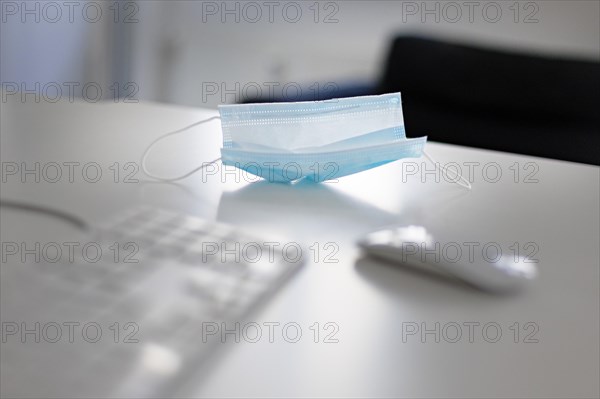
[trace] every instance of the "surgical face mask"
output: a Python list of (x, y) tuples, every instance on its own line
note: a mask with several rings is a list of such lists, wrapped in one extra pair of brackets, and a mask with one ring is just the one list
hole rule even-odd
[(220, 119), (223, 133), (223, 146), (220, 159), (224, 165), (233, 166), (272, 182), (289, 182), (304, 179), (320, 182), (353, 174), (405, 158), (417, 158), (422, 156), (427, 137), (406, 139), (400, 93), (375, 96), (366, 96), (331, 100), (320, 102), (307, 102), (225, 105), (219, 106), (220, 116), (201, 121), (180, 130), (163, 135), (150, 144), (142, 158), (142, 168), (147, 175), (160, 180), (173, 181), (185, 178), (219, 159), (203, 165), (181, 176), (170, 178), (157, 177), (146, 170), (145, 161), (150, 150), (159, 140), (214, 119)]

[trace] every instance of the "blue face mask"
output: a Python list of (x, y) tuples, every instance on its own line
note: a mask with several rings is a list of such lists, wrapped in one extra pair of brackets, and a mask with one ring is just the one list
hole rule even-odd
[(289, 182), (304, 178), (318, 182), (334, 179), (362, 171), (404, 158), (421, 156), (427, 138), (407, 139), (404, 127), (400, 94), (348, 98), (319, 102), (308, 102), (232, 105), (219, 106), (223, 134), (222, 163), (234, 166), (272, 182)]
[(223, 135), (222, 161), (224, 165), (233, 166), (272, 182), (289, 182), (304, 179), (320, 182), (353, 174), (404, 158), (421, 157), (427, 137), (407, 139), (405, 133), (400, 93), (375, 96), (368, 96), (338, 99), (321, 102), (269, 103), (262, 104), (219, 105), (220, 117), (213, 117), (160, 137), (150, 144), (142, 158), (142, 168), (147, 175), (160, 180), (169, 181), (182, 180), (211, 163), (205, 164), (181, 176), (173, 178), (162, 178), (151, 174), (146, 170), (145, 161), (150, 149), (161, 139), (214, 119), (221, 119)]

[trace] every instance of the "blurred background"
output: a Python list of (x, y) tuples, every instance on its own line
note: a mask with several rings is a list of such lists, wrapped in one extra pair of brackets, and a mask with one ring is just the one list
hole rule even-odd
[(2, 25), (0, 35), (3, 102), (12, 95), (39, 96), (41, 101), (79, 97), (87, 101), (153, 101), (216, 109), (217, 104), (256, 101), (296, 101), (395, 91), (402, 91), (409, 136), (428, 134), (432, 140), (596, 164), (599, 144), (598, 117), (594, 110), (598, 103), (600, 46), (600, 1), (565, 1), (208, 1), (2, 1)]

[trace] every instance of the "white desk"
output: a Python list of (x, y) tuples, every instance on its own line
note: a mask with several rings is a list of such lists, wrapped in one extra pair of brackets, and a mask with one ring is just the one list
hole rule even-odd
[[(55, 206), (93, 220), (131, 204), (145, 203), (180, 210), (240, 226), (285, 242), (294, 240), (308, 247), (317, 242), (321, 249), (319, 262), (309, 262), (273, 299), (250, 319), (256, 322), (297, 322), (303, 329), (303, 338), (294, 345), (276, 336), (275, 342), (240, 343), (228, 348), (182, 390), (182, 395), (241, 397), (530, 397), (599, 397), (599, 315), (600, 169), (592, 166), (430, 143), (427, 150), (441, 162), (479, 162), (471, 193), (449, 183), (435, 183), (430, 175), (423, 184), (418, 175), (402, 183), (402, 161), (342, 179), (337, 183), (288, 185), (236, 182), (233, 174), (226, 177), (195, 175), (177, 185), (145, 182), (141, 171), (135, 176), (141, 183), (114, 183), (110, 164), (138, 161), (142, 150), (154, 137), (211, 115), (215, 112), (155, 104), (19, 103), (2, 103), (1, 122), (1, 154), (3, 162), (99, 162), (106, 177), (97, 183), (87, 183), (77, 174), (74, 184), (63, 179), (58, 183), (22, 183), (11, 177), (2, 186), (2, 197)], [(514, 243), (534, 242), (538, 247), (540, 278), (527, 290), (515, 296), (493, 296), (362, 258), (354, 242), (365, 233), (383, 226), (399, 223), (419, 223), (436, 230), (452, 231), (456, 242), (498, 243), (505, 251)], [(182, 135), (158, 147), (148, 161), (156, 173), (178, 173), (218, 156), (221, 138), (218, 121)], [(418, 335), (402, 338), (402, 329), (412, 322), (447, 328), (439, 343), (429, 334), (423, 343)], [(339, 326), (338, 343), (313, 343), (311, 324), (333, 322)], [(479, 322), (472, 344), (464, 334), (457, 344), (448, 342), (454, 336), (453, 323)], [(504, 176), (494, 184), (482, 177), (482, 166), (496, 162)], [(485, 338), (480, 328), (488, 322), (498, 323), (503, 334), (497, 343), (485, 342), (495, 336), (493, 328)], [(331, 242), (338, 248), (337, 263), (324, 263), (324, 244)], [(527, 321), (540, 327), (534, 337), (539, 343), (524, 343)], [(529, 162), (539, 169), (536, 183), (523, 183)], [(518, 321), (521, 333), (516, 344), (511, 326)], [(522, 171), (517, 183), (514, 179), (514, 162)], [(496, 166), (490, 166), (486, 178), (493, 179)], [(315, 252), (304, 253), (309, 260)]]

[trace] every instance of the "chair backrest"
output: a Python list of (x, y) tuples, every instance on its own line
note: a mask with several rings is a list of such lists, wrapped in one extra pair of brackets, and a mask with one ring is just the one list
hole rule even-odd
[(408, 134), (418, 136), (427, 134), (431, 140), (600, 165), (600, 63), (584, 61), (560, 59), (491, 50), (415, 37), (398, 37), (393, 42), (378, 89), (380, 93), (401, 91)]

